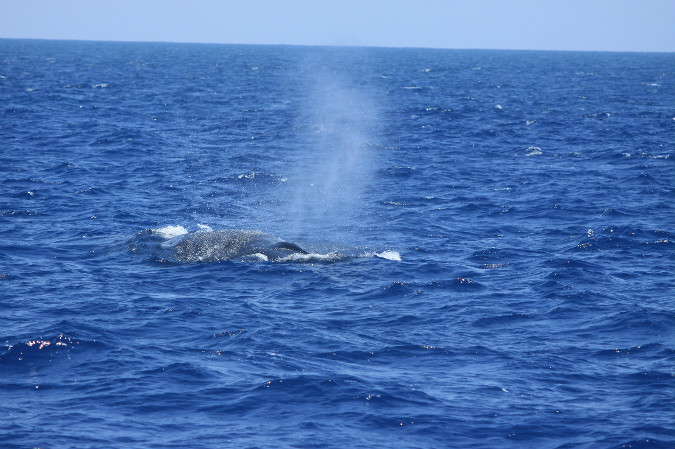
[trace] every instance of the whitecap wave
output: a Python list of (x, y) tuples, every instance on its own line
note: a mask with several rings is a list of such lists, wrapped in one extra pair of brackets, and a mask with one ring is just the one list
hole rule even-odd
[(376, 257), (388, 260), (397, 261), (402, 261), (401, 256), (399, 252), (391, 250), (387, 250), (379, 253), (374, 253), (374, 257)]
[(188, 233), (187, 229), (180, 225), (176, 226), (170, 225), (161, 228), (153, 229), (152, 228), (152, 232), (156, 234), (165, 239), (170, 239)]
[(351, 259), (347, 255), (336, 252), (325, 253), (327, 254), (315, 253), (311, 253), (305, 254), (299, 253), (295, 253), (283, 258), (282, 258), (277, 261), (284, 262), (336, 262)]
[(368, 258), (372, 257), (395, 261), (401, 261), (402, 259), (400, 253), (396, 251), (390, 250), (386, 250), (379, 252), (372, 251), (374, 252), (365, 252), (362, 257), (366, 257)]
[(525, 151), (525, 156), (534, 156), (541, 155), (543, 154), (541, 148), (539, 147), (533, 146), (529, 146)]

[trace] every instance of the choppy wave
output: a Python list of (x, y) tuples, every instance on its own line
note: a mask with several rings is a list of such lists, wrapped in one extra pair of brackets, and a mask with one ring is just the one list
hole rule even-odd
[(72, 351), (85, 351), (89, 349), (95, 349), (101, 346), (100, 342), (93, 340), (88, 341), (70, 337), (60, 333), (57, 337), (39, 337), (11, 344), (6, 345), (4, 349), (0, 354), (0, 364), (6, 368), (34, 367), (35, 364), (46, 363), (50, 363), (59, 358), (69, 359), (73, 356)]

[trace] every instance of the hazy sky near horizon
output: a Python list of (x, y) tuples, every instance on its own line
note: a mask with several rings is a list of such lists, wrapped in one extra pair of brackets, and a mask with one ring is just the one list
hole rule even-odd
[(216, 43), (319, 45), (341, 45), (451, 48), (616, 51), (675, 51), (675, 0), (369, 0), (238, 0), (117, 0), (108, 2), (89, 0), (0, 0), (0, 38), (76, 39), (81, 40), (193, 42)]

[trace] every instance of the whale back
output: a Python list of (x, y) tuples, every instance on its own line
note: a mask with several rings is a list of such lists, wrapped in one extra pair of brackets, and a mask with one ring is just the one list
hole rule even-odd
[(178, 261), (185, 262), (210, 262), (243, 258), (250, 256), (261, 255), (268, 260), (276, 260), (296, 253), (307, 254), (307, 252), (294, 243), (284, 241), (277, 237), (257, 231), (237, 230), (219, 230), (221, 231), (198, 232), (180, 236), (167, 242), (166, 246), (170, 248)]

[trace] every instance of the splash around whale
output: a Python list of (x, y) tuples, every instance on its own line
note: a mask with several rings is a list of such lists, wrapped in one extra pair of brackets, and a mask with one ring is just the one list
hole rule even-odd
[(228, 261), (269, 262), (335, 262), (364, 257), (373, 257), (394, 260), (401, 260), (399, 254), (395, 251), (369, 252), (346, 254), (344, 250), (338, 251), (319, 252), (309, 251), (297, 244), (273, 235), (258, 231), (233, 229), (216, 230), (200, 225), (201, 229), (190, 233), (183, 226), (168, 226), (156, 229), (147, 229), (138, 233), (128, 244), (133, 253), (150, 255), (155, 261), (175, 263), (202, 263)]

